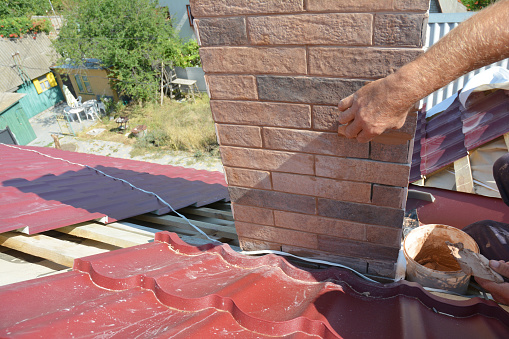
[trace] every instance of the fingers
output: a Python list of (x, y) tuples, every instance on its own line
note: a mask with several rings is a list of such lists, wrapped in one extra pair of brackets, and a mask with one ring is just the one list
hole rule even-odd
[(339, 125), (338, 128), (338, 134), (344, 136), (345, 136), (345, 131), (348, 125), (346, 124), (342, 125)]
[(502, 260), (498, 261), (492, 260), (490, 260), (490, 267), (498, 273), (507, 278), (509, 278), (509, 263), (506, 262)]
[(508, 305), (509, 303), (509, 283), (497, 283), (481, 278), (475, 277), (476, 282), (484, 289), (490, 293), (496, 302)]
[(355, 119), (353, 122), (347, 125), (344, 131), (344, 135), (348, 138), (356, 138), (358, 135), (362, 130), (362, 126), (358, 119)]
[(351, 95), (346, 98), (345, 98), (339, 102), (338, 107), (338, 108), (340, 111), (344, 111), (352, 106), (353, 102), (353, 95)]
[(370, 141), (376, 136), (369, 133), (365, 130), (362, 130), (357, 136), (357, 141), (360, 143), (366, 143)]
[(355, 116), (356, 113), (354, 109), (350, 108), (345, 111), (339, 113), (338, 120), (340, 124), (347, 124), (354, 120)]

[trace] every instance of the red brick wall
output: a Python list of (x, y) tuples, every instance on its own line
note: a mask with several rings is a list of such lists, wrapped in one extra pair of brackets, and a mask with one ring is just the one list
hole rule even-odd
[(269, 0), (263, 1), (241, 0), (191, 0), (192, 13), (196, 17), (201, 43), (200, 52), (210, 91), (212, 112), (217, 128), (239, 238), (244, 249), (279, 249), (300, 255), (331, 260), (351, 266), (365, 273), (392, 276), (399, 248), (409, 170), (409, 141), (399, 138), (415, 131), (415, 116), (411, 115), (402, 131), (393, 133), (397, 144), (389, 145), (377, 142), (361, 144), (337, 135), (337, 103), (369, 81), (386, 76), (421, 53), (429, 0)]

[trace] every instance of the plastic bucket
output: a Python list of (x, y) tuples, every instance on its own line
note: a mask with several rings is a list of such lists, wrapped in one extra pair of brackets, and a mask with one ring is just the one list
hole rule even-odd
[(446, 245), (446, 241), (453, 243), (462, 242), (465, 247), (479, 254), (479, 249), (476, 243), (469, 235), (462, 231), (451, 226), (433, 224), (421, 226), (411, 231), (404, 240), (403, 246), (404, 252), (407, 262), (407, 280), (417, 282), (424, 286), (429, 287), (457, 292), (463, 294), (467, 291), (470, 276), (464, 273)]

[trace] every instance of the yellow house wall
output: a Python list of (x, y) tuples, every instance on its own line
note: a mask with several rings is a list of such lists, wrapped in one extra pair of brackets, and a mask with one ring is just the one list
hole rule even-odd
[[(93, 99), (96, 99), (96, 95), (103, 96), (108, 96), (112, 97), (115, 102), (119, 100), (118, 95), (110, 86), (106, 70), (100, 69), (58, 69), (56, 73), (57, 73), (57, 81), (62, 89), (61, 71), (66, 73), (64, 74), (68, 74), (73, 87), (76, 94), (77, 95), (82, 97), (82, 102)], [(86, 93), (80, 92), (74, 76), (75, 74), (86, 75), (90, 84), (93, 94)]]

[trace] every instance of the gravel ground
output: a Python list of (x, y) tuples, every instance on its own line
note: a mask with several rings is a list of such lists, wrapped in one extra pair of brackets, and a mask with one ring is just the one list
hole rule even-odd
[[(130, 157), (132, 146), (128, 146), (121, 143), (99, 140), (79, 140), (75, 137), (69, 135), (63, 134), (54, 115), (63, 110), (64, 104), (59, 104), (42, 112), (29, 120), (32, 125), (37, 136), (37, 138), (28, 145), (33, 146), (54, 147), (54, 142), (51, 134), (57, 135), (60, 139), (60, 143), (63, 149), (72, 151), (120, 158), (137, 160), (155, 163), (172, 165), (212, 171), (216, 171), (225, 172), (220, 159), (207, 156), (197, 158), (192, 153), (182, 152), (162, 152), (158, 154), (148, 154), (140, 156)], [(70, 123), (75, 133), (95, 125), (96, 121), (87, 120), (82, 120), (82, 124), (75, 121)], [(99, 129), (93, 131), (100, 133)]]

